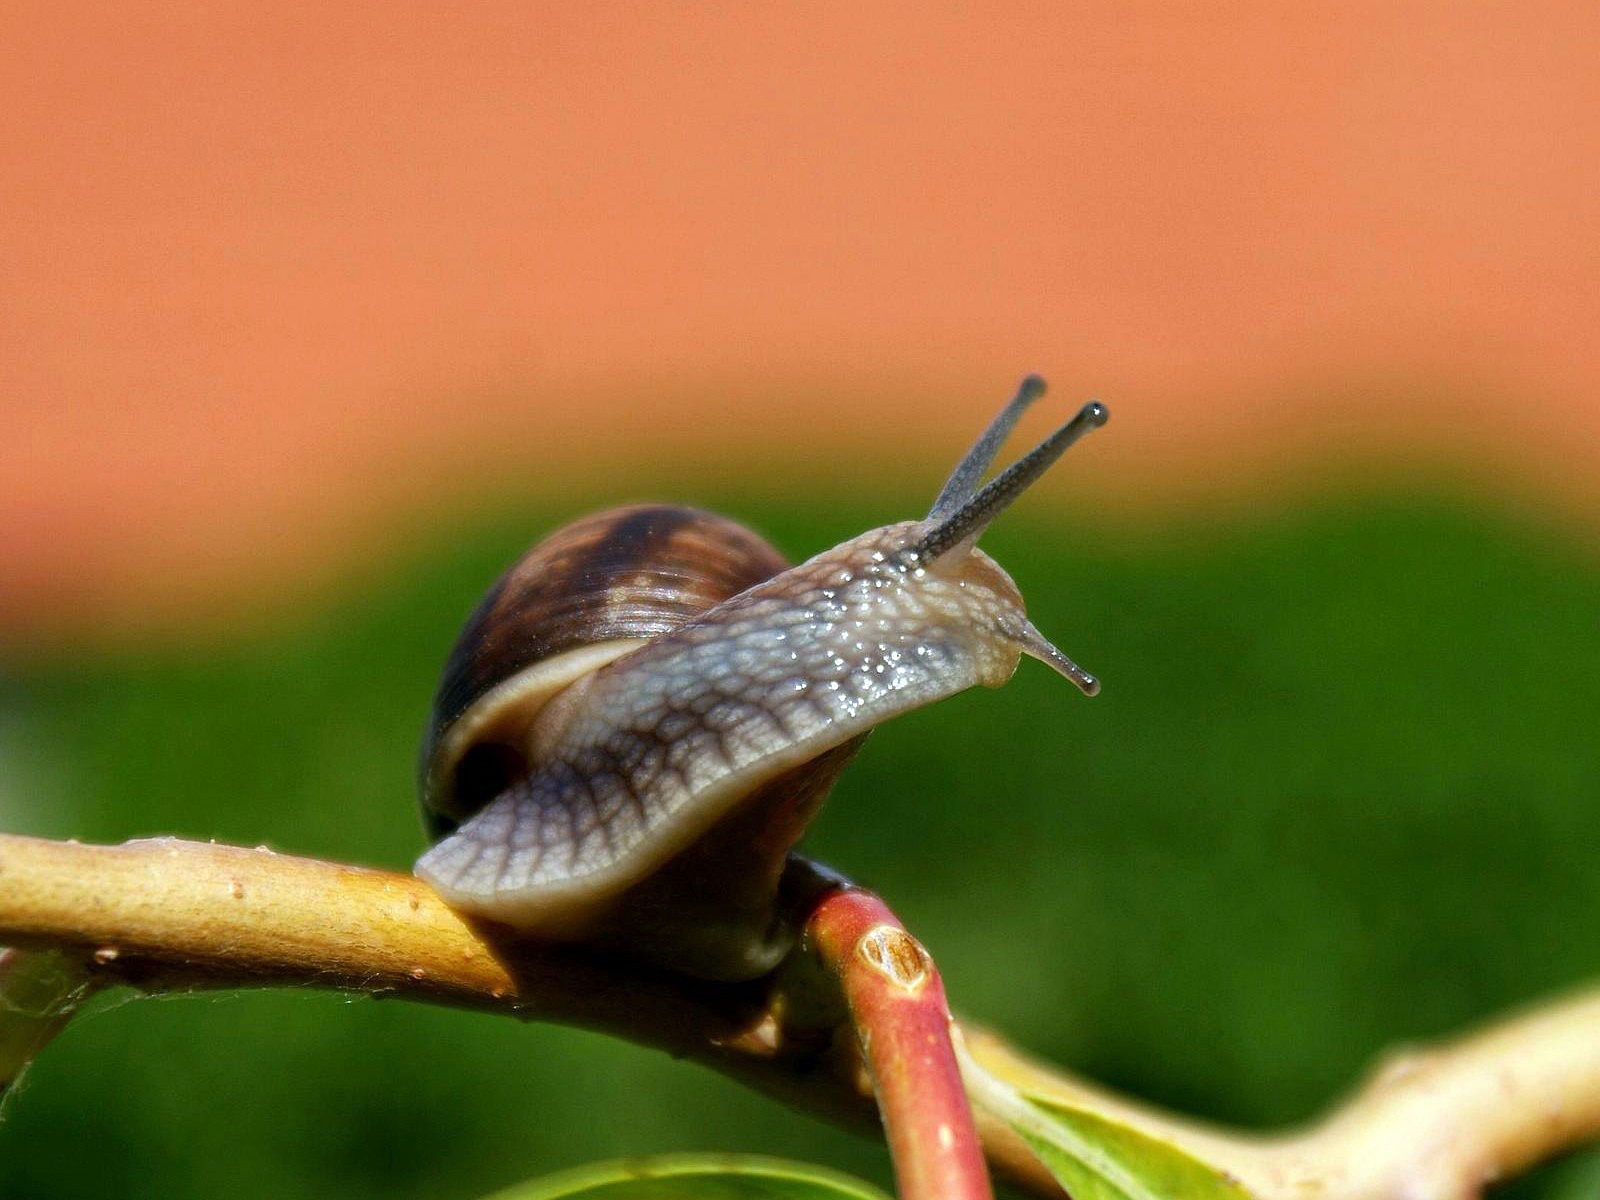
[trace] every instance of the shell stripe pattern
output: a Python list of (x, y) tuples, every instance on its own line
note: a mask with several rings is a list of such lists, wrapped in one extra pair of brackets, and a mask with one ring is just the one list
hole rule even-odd
[(729, 519), (682, 506), (644, 505), (594, 514), (571, 523), (537, 545), (504, 575), (470, 617), (446, 666), (435, 703), (435, 725), (442, 733), (481, 695), (529, 665), (583, 645), (621, 638), (653, 637), (687, 621), (714, 604), (782, 571), (789, 562), (764, 540)]

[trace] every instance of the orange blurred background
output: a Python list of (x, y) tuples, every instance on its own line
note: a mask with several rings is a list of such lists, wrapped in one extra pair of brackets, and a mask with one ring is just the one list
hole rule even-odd
[(176, 628), (263, 592), (291, 601), (356, 546), (445, 497), (632, 475), (657, 463), (790, 465), (835, 488), (874, 470), (934, 486), (948, 462), (1026, 369), (1049, 375), (1061, 413), (1092, 393), (1111, 403), (1114, 430), (1070, 470), (1116, 513), (1291, 485), (1329, 461), (1440, 464), (1521, 498), (1600, 515), (1600, 122), (1600, 9), (1591, 4), (1118, 5), (841, 6), (500, 4), (11, 6), (0, 29), (0, 639), (22, 647), (41, 637)]

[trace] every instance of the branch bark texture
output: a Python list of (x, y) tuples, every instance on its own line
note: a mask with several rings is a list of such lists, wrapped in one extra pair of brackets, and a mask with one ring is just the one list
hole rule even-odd
[[(780, 1099), (864, 1129), (872, 1128), (871, 1081), (836, 995), (818, 988), (814, 971), (794, 970), (742, 985), (697, 983), (572, 950), (517, 946), (453, 913), (427, 886), (410, 876), (226, 846), (162, 839), (100, 847), (0, 835), (0, 944), (61, 951), (93, 981), (155, 991), (264, 986), (312, 986), (386, 995), (590, 1027), (700, 1061)], [(1267, 1136), (1210, 1126), (1152, 1108), (1026, 1058), (994, 1036), (969, 1026), (965, 1044), (980, 1067), (1017, 1089), (1101, 1114), (1173, 1143), (1235, 1176), (1261, 1200), (1471, 1200), (1485, 1184), (1600, 1134), (1600, 994), (1597, 989), (1513, 1018), (1457, 1042), (1393, 1058), (1354, 1097), (1309, 1128)], [(1060, 1192), (1025, 1146), (997, 1119), (980, 1114), (979, 1129), (992, 1164), (1012, 1180), (1044, 1196)]]

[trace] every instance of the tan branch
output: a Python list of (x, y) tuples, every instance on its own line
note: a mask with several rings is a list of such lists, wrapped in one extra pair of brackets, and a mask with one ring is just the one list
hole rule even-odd
[(1196, 1157), (1230, 1172), (1261, 1200), (1468, 1200), (1489, 1184), (1600, 1135), (1600, 990), (1589, 990), (1500, 1022), (1454, 1042), (1391, 1055), (1356, 1094), (1306, 1129), (1268, 1136), (1241, 1132), (1172, 1116), (1029, 1060), (993, 1036), (967, 1029), (968, 1048), (983, 1069), (1017, 1090), (1103, 1114), (1184, 1148)]
[(839, 1062), (831, 1072), (818, 1067), (834, 1058), (832, 1014), (780, 1003), (776, 983), (712, 986), (563, 949), (517, 947), (461, 918), (413, 876), (222, 845), (157, 838), (104, 847), (0, 835), (0, 944), (76, 950), (94, 979), (150, 992), (261, 986), (311, 986), (398, 997), (591, 1028), (699, 1060), (768, 1092), (844, 1121), (871, 1125), (873, 1109), (854, 1062)]
[[(802, 970), (750, 985), (702, 985), (572, 951), (513, 947), (461, 919), (414, 877), (214, 844), (156, 840), (101, 847), (0, 835), (0, 944), (63, 949), (99, 980), (153, 990), (280, 985), (317, 986), (401, 997), (593, 1028), (698, 1060), (788, 1102), (867, 1129), (873, 1120), (865, 1074), (838, 1026), (843, 1014)], [(1178, 1144), (1237, 1177), (1262, 1200), (1469, 1200), (1491, 1181), (1600, 1134), (1600, 990), (1509, 1020), (1451, 1045), (1395, 1058), (1351, 1100), (1309, 1129), (1265, 1137), (1202, 1124), (1159, 1111), (1030, 1061), (993, 1036), (968, 1027), (965, 1040), (976, 1062), (1007, 1085), (1098, 1112)], [(1055, 1187), (1018, 1140), (993, 1116), (980, 1119), (986, 1148), (997, 1169), (1043, 1195)]]

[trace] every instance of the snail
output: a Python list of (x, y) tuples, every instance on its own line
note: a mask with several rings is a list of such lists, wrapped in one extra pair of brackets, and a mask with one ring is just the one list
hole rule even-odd
[(792, 849), (868, 731), (887, 719), (978, 684), (999, 687), (1027, 654), (1046, 663), (1091, 696), (1099, 686), (1028, 621), (1017, 586), (975, 543), (985, 528), (1081, 436), (1107, 420), (1106, 408), (1093, 402), (985, 486), (979, 484), (1020, 415), (1045, 389), (1031, 375), (954, 469), (926, 518), (873, 528), (793, 567), (762, 538), (728, 519), (688, 507), (631, 506), (580, 519), (533, 546), (494, 586), (468, 621), (446, 665), (423, 750), (421, 801), (432, 844), (415, 869), (454, 909), (536, 940), (583, 943), (701, 978), (738, 981), (763, 975), (787, 954), (795, 935), (780, 896)]

